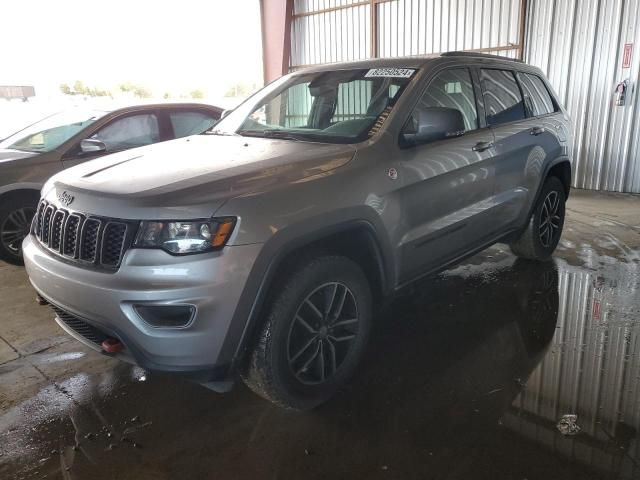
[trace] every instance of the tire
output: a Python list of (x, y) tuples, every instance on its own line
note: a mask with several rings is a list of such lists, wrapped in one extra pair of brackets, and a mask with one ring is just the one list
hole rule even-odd
[[(546, 179), (535, 206), (527, 227), (516, 241), (510, 244), (510, 248), (515, 255), (525, 259), (543, 261), (549, 259), (557, 246), (561, 236), (565, 217), (565, 191), (562, 183), (558, 178), (553, 176)], [(549, 213), (552, 218), (552, 223), (548, 221)]]
[(517, 259), (512, 268), (518, 280), (512, 282), (515, 288), (515, 294), (521, 309), (516, 321), (522, 334), (523, 342), (530, 356), (535, 355), (543, 351), (552, 339), (556, 331), (559, 305), (559, 293), (558, 289), (559, 279), (558, 269), (553, 261), (539, 262)]
[(288, 272), (278, 285), (277, 291), (267, 307), (266, 318), (253, 349), (249, 355), (242, 373), (243, 380), (255, 393), (284, 408), (298, 410), (309, 410), (324, 402), (334, 395), (353, 374), (364, 354), (371, 330), (372, 298), (369, 283), (359, 266), (348, 258), (336, 256), (319, 256), (299, 265)]
[(30, 229), (31, 221), (36, 210), (39, 197), (37, 192), (23, 192), (15, 194), (10, 194), (0, 200), (0, 259), (15, 265), (23, 265), (22, 250), (22, 241), (28, 234)]

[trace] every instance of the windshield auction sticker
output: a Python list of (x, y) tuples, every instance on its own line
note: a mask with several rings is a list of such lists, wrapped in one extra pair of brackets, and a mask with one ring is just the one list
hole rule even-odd
[(414, 69), (398, 68), (374, 68), (376, 69), (371, 69), (366, 73), (365, 77), (380, 77), (403, 78), (408, 78), (412, 76), (415, 71)]

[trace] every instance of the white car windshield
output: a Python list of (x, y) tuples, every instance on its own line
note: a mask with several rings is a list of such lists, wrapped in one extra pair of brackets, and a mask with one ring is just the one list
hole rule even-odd
[(288, 75), (271, 84), (246, 101), (217, 124), (211, 134), (236, 134), (248, 136), (281, 138), (291, 140), (304, 140), (331, 143), (355, 143), (366, 139), (372, 133), (372, 129), (381, 116), (386, 117), (417, 70), (409, 68), (374, 68), (370, 69), (352, 69), (295, 74)]
[(0, 149), (12, 149), (39, 153), (52, 151), (77, 133), (109, 112), (104, 111), (80, 109), (71, 109), (50, 116), (10, 136), (0, 143)]

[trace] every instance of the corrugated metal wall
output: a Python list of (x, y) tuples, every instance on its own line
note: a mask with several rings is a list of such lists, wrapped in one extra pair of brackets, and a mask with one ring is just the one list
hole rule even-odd
[[(640, 193), (640, 104), (636, 90), (640, 66), (640, 19), (640, 0), (529, 0), (525, 45), (525, 60), (540, 67), (547, 75), (572, 117), (575, 129), (574, 146), (574, 186), (581, 188)], [(617, 83), (625, 78), (629, 79), (631, 86), (625, 106), (614, 106), (614, 90)], [(630, 69), (621, 68), (624, 43), (633, 43), (635, 48)]]
[(290, 64), (292, 68), (308, 65), (345, 61), (369, 58), (371, 54), (370, 2), (353, 0), (294, 0), (294, 7), (291, 36), (291, 55)]
[(379, 45), (379, 56), (383, 57), (426, 54), (457, 50), (485, 50), (490, 52), (516, 58), (518, 54), (521, 2), (517, 0), (487, 0), (483, 1), (467, 0), (450, 1), (444, 0), (400, 0), (382, 3), (378, 7)]
[(512, 57), (519, 56), (523, 25), (522, 0), (294, 0), (291, 42), (291, 69), (307, 65), (380, 57), (427, 54), (453, 50), (480, 50)]
[[(513, 57), (521, 56), (520, 46), (524, 36), (524, 60), (543, 68), (573, 118), (575, 135), (573, 185), (580, 188), (640, 193), (640, 103), (636, 90), (640, 68), (640, 0), (527, 0), (526, 29), (524, 24), (523, 1), (517, 0), (294, 0), (291, 42), (291, 69), (314, 64), (378, 57), (427, 54), (453, 50), (478, 50)], [(629, 78), (630, 86), (625, 107), (614, 106), (614, 87), (623, 78)], [(631, 68), (622, 70), (622, 51), (625, 43), (634, 43), (635, 47)]]

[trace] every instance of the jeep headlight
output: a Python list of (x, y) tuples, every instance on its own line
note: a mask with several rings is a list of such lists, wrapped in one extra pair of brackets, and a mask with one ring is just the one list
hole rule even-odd
[(236, 221), (235, 217), (226, 217), (206, 220), (166, 221), (141, 221), (134, 243), (134, 247), (143, 248), (160, 248), (172, 254), (179, 255), (205, 252), (220, 249), (225, 246), (234, 228)]

